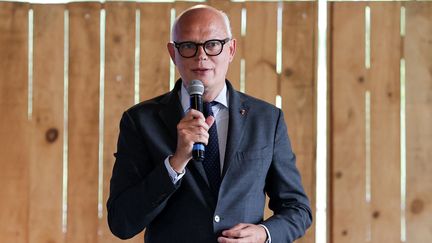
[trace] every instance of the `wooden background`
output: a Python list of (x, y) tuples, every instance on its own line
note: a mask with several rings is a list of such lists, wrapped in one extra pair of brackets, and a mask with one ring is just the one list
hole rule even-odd
[[(69, 243), (122, 242), (112, 236), (107, 226), (105, 204), (107, 197), (120, 116), (123, 111), (134, 104), (135, 12), (140, 9), (140, 101), (169, 91), (169, 57), (165, 46), (169, 38), (170, 14), (172, 7), (178, 13), (195, 3), (178, 2), (174, 3), (81, 3), (45, 5), (0, 2), (0, 242)], [(329, 242), (401, 242), (401, 232), (406, 232), (406, 242), (421, 243), (432, 242), (432, 159), (432, 55), (432, 2), (397, 2), (371, 3), (333, 2), (328, 5), (329, 151), (329, 189), (328, 216)], [(317, 2), (283, 2), (282, 51), (282, 72), (276, 72), (276, 39), (278, 2), (249, 2), (235, 3), (224, 0), (213, 0), (206, 3), (225, 10), (231, 18), (234, 36), (238, 39), (238, 51), (228, 76), (236, 88), (240, 89), (241, 59), (245, 62), (245, 92), (274, 104), (276, 95), (282, 96), (282, 107), (307, 194), (315, 206), (316, 112)], [(365, 6), (371, 9), (371, 67), (365, 68)], [(32, 86), (28, 86), (29, 28), (28, 14), (31, 8), (34, 14)], [(106, 10), (105, 47), (105, 71), (101, 73), (100, 50), (100, 9)], [(63, 179), (67, 184), (67, 222), (66, 233), (62, 228)], [(98, 215), (99, 173), (103, 175), (103, 215)], [(406, 8), (406, 35), (400, 35), (400, 7)], [(65, 10), (68, 14), (69, 52), (64, 53)], [(406, 178), (401, 166), (401, 141), (405, 141), (406, 133)], [(242, 8), (247, 9), (247, 28), (244, 37), (240, 33)], [(315, 226), (298, 242), (315, 243)], [(400, 59), (405, 60), (406, 87), (401, 89)], [(28, 116), (28, 91), (32, 94), (32, 116)], [(143, 242), (142, 233), (128, 242)], [(401, 195), (401, 189), (406, 185), (406, 205)], [(406, 107), (406, 119), (401, 121), (401, 108)], [(99, 168), (98, 159), (103, 157), (103, 169)], [(68, 69), (67, 79), (64, 74), (65, 62)], [(365, 104), (370, 97), (370, 112)], [(68, 161), (68, 167), (63, 168), (63, 160)], [(400, 222), (406, 217), (406, 228)], [(66, 179), (63, 175), (63, 169), (68, 171)], [(407, 130), (400, 130), (404, 122)], [(369, 159), (371, 168), (365, 167)], [(103, 86), (99, 85), (102, 73)], [(365, 196), (370, 190), (370, 200)]]

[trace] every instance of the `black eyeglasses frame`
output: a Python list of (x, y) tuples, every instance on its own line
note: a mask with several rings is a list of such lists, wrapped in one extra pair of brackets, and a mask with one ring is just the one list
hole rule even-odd
[[(180, 55), (185, 58), (190, 58), (195, 57), (198, 51), (199, 46), (203, 46), (203, 49), (207, 56), (218, 56), (223, 51), (224, 45), (230, 41), (232, 40), (229, 37), (222, 40), (218, 39), (211, 39), (201, 43), (198, 43), (190, 41), (179, 42), (173, 41), (174, 45), (177, 49)], [(216, 54), (211, 54), (207, 53), (205, 46), (208, 42), (212, 42), (210, 41), (217, 41), (221, 43), (221, 50)], [(196, 46), (194, 54), (190, 56), (183, 56), (180, 51), (180, 46), (186, 43), (190, 43), (195, 45)]]

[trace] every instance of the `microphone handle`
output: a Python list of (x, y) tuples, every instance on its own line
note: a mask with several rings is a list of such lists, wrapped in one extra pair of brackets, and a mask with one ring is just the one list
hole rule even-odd
[[(193, 160), (198, 161), (203, 161), (205, 156), (205, 148), (203, 143), (194, 143), (192, 150), (192, 152)], [(199, 95), (195, 94), (190, 96), (190, 105), (191, 109), (194, 109), (199, 111), (203, 113), (203, 104), (202, 95)]]

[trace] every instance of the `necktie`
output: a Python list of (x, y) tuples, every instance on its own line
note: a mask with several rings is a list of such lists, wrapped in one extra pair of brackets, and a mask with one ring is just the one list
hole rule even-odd
[[(217, 198), (221, 182), (220, 167), (220, 160), (218, 139), (217, 132), (217, 126), (215, 121), (209, 130), (209, 138), (207, 146), (205, 148), (205, 157), (203, 162), (203, 166), (207, 176), (209, 183), (211, 189), (216, 198)], [(205, 102), (204, 105), (204, 113), (205, 117), (209, 116), (213, 116), (212, 106), (218, 103), (214, 101), (209, 103)]]

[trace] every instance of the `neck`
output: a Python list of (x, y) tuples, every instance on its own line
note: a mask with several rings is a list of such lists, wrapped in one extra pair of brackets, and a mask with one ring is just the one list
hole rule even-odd
[(212, 90), (206, 88), (203, 95), (203, 100), (206, 102), (210, 102), (212, 101), (219, 95), (223, 88), (223, 86)]
[(203, 100), (206, 102), (210, 102), (214, 100), (221, 92), (225, 86), (226, 85), (225, 82), (219, 82), (217, 86), (207, 87), (205, 87), (203, 96)]

